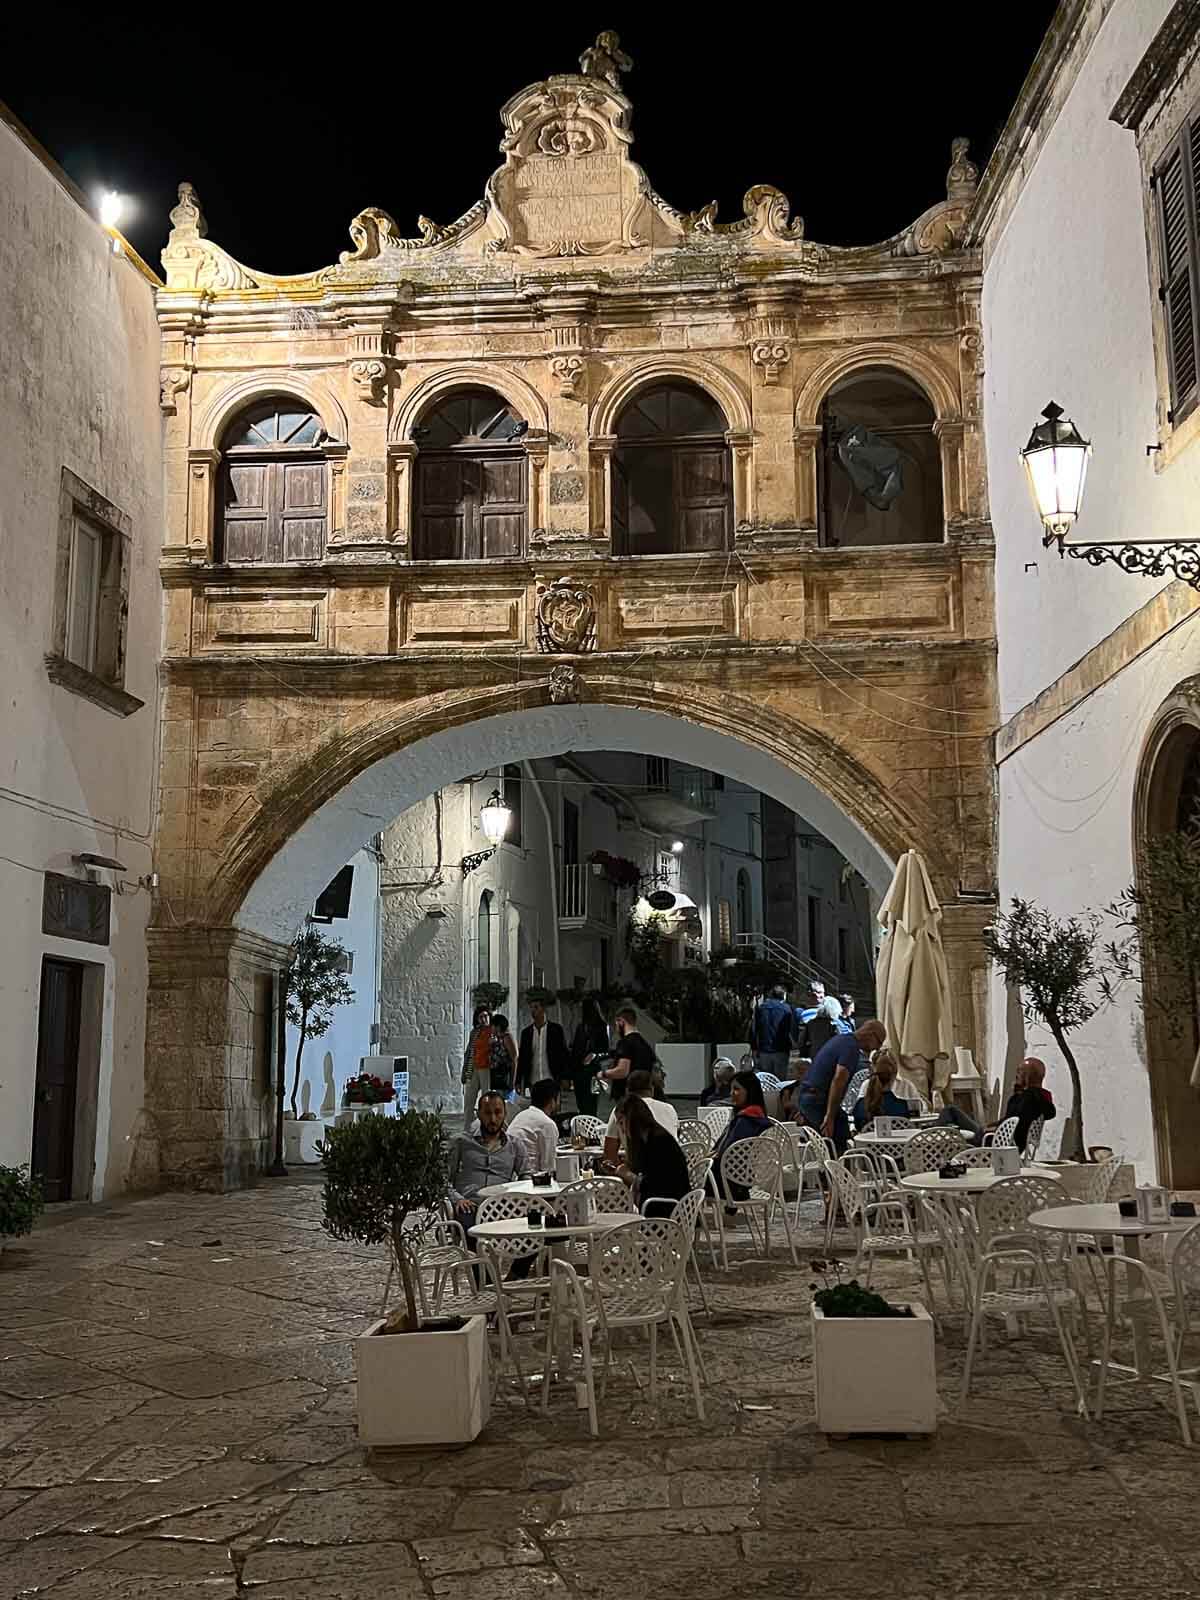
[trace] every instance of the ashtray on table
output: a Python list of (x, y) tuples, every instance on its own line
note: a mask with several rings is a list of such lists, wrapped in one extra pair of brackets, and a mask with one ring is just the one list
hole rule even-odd
[(950, 1180), (965, 1177), (968, 1169), (960, 1163), (950, 1162), (939, 1167), (938, 1174), (939, 1179)]

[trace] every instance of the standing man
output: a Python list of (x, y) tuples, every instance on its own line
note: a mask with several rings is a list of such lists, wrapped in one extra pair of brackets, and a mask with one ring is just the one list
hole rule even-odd
[(506, 1103), (503, 1094), (488, 1089), (478, 1101), (479, 1134), (462, 1133), (451, 1146), (449, 1156), (449, 1183), (455, 1218), (467, 1231), (474, 1223), (481, 1189), (492, 1185), (514, 1181), (519, 1175), (519, 1167), (525, 1148), (523, 1143), (509, 1138), (505, 1130)]
[(544, 1003), (539, 1000), (530, 1001), (531, 1023), (522, 1030), (519, 1044), (516, 1086), (518, 1093), (526, 1093), (531, 1084), (547, 1077), (553, 1078), (556, 1082), (571, 1075), (570, 1055), (563, 1027), (557, 1022), (548, 1020)]
[(598, 1075), (609, 1088), (615, 1102), (624, 1096), (631, 1071), (643, 1070), (649, 1074), (655, 1062), (654, 1048), (637, 1029), (637, 1012), (630, 1005), (616, 1012), (615, 1023), (618, 1041), (613, 1053), (613, 1064)]
[(796, 1007), (794, 1011), (794, 1037), (803, 1054), (803, 1043), (808, 1023), (816, 1016), (819, 1007), (825, 998), (825, 987), (820, 981), (814, 980), (809, 987), (807, 999), (803, 1004)]
[(793, 1012), (786, 1000), (786, 988), (781, 984), (776, 984), (754, 1010), (751, 1042), (755, 1057), (756, 1070), (770, 1073), (781, 1079), (786, 1078), (793, 1036)]
[(884, 1026), (877, 1021), (868, 1021), (852, 1034), (834, 1034), (820, 1049), (810, 1063), (794, 1099), (796, 1109), (795, 1120), (818, 1129), (824, 1137), (833, 1139), (838, 1155), (842, 1155), (849, 1141), (849, 1120), (841, 1106), (851, 1077), (858, 1068), (863, 1054), (880, 1049), (886, 1037)]

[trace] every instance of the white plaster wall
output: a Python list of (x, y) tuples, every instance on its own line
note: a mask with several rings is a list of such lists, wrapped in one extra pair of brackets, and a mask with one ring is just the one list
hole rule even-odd
[[(7, 125), (0, 123), (0, 590), (0, 890), (5, 910), (0, 929), (0, 1163), (17, 1164), (30, 1158), (41, 959), (45, 952), (103, 967), (104, 996), (93, 1198), (119, 1191), (126, 1177), (132, 1134), (142, 1103), (148, 896), (139, 890), (113, 898), (111, 942), (106, 950), (41, 934), (42, 874), (47, 868), (73, 874), (72, 855), (86, 850), (123, 861), (128, 884), (150, 871), (160, 600), (157, 567), (162, 528), (161, 419), (158, 403), (159, 342), (152, 289), (126, 258), (115, 257), (102, 230)], [(48, 681), (42, 656), (51, 646), (61, 470), (65, 465), (133, 519), (125, 686), (147, 705), (124, 720)]]
[[(1190, 449), (1159, 474), (1144, 449), (1156, 436), (1151, 297), (1138, 160), (1133, 136), (1109, 120), (1110, 110), (1169, 8), (1169, 0), (1141, 0), (1112, 7), (1000, 237), (992, 240), (986, 257), (983, 308), (986, 361), (986, 432), (992, 521), (995, 529), (1000, 692), (1005, 717), (1018, 710), (1154, 594), (1156, 585), (1108, 567), (1095, 570), (1045, 551), (1017, 453), (1046, 401), (1063, 404), (1095, 444), (1078, 538), (1149, 537), (1196, 532), (1200, 502), (1200, 450)], [(999, 893), (1003, 904), (1014, 894), (1033, 898), (1059, 916), (1104, 907), (1132, 877), (1132, 792), (1140, 746), (1149, 718), (1180, 677), (1200, 667), (1200, 637), (1189, 622), (1000, 765)], [(1126, 1150), (1146, 1180), (1155, 1170), (1144, 1050), (1133, 995), (1127, 995), (1075, 1037), (1084, 1081), (1085, 1138)], [(1049, 1085), (1065, 1119), (1070, 1084), (1053, 1043), (1031, 1028), (1028, 1047), (1050, 1064)], [(1003, 996), (993, 994), (992, 1061), (1004, 1062), (1008, 1044)]]
[[(331, 1027), (323, 1037), (307, 1040), (302, 1060), (298, 1110), (319, 1113), (326, 1094), (326, 1056), (330, 1058), (336, 1105), (340, 1102), (345, 1080), (358, 1072), (361, 1056), (379, 1053), (371, 1044), (371, 1028), (377, 1013), (377, 961), (380, 867), (374, 851), (363, 848), (349, 860), (354, 869), (348, 918), (335, 918), (332, 923), (315, 925), (324, 936), (339, 940), (355, 960), (349, 980), (356, 994), (353, 1002), (334, 1011)], [(287, 1030), (287, 1087), (289, 1115), (299, 1030), (289, 1023)]]

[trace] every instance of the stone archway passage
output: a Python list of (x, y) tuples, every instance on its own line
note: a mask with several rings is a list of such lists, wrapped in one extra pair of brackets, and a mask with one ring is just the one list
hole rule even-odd
[[(878, 742), (863, 739), (858, 755), (836, 734), (847, 722), (794, 690), (746, 678), (718, 680), (699, 659), (653, 678), (586, 669), (585, 703), (552, 703), (553, 678), (542, 675), (465, 689), (389, 695), (380, 681), (332, 683), (327, 663), (312, 682), (293, 664), (251, 679), (239, 668), (240, 693), (187, 696), (187, 723), (202, 746), (221, 740), (224, 784), (164, 793), (164, 828), (184, 841), (161, 857), (172, 873), (162, 886), (158, 924), (151, 932), (145, 1131), (138, 1154), (138, 1175), (200, 1186), (234, 1186), (254, 1180), (271, 1126), (246, 998), (283, 964), (287, 946), (317, 893), (349, 856), (409, 806), (470, 772), (570, 750), (620, 749), (668, 757), (728, 774), (802, 814), (835, 843), (878, 894), (887, 883), (895, 857), (912, 843), (924, 851), (946, 908), (945, 933), (955, 996), (957, 1037), (981, 1049), (981, 1031), (972, 1010), (973, 972), (984, 961), (977, 939), (989, 908), (957, 900), (963, 837), (924, 796), (930, 783), (911, 780), (930, 759), (930, 746), (895, 747), (890, 767)], [(984, 741), (963, 741), (973, 760), (986, 760)]]

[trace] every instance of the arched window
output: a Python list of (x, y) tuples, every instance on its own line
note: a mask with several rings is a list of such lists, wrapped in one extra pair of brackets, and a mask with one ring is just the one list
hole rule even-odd
[(752, 909), (751, 887), (749, 874), (745, 868), (738, 869), (736, 884), (737, 906), (737, 933), (751, 933)]
[(420, 560), (492, 559), (522, 555), (527, 529), (527, 456), (520, 439), (528, 428), (501, 396), (489, 389), (459, 389), (437, 403), (412, 430), (418, 449), (416, 472), (414, 558)]
[(853, 373), (833, 386), (823, 401), (820, 528), (823, 546), (870, 546), (938, 542), (944, 538), (940, 445), (933, 431), (934, 413), (926, 395), (914, 381), (894, 370), (878, 368)]
[(490, 983), (492, 977), (492, 928), (494, 897), (492, 890), (485, 890), (481, 895), (477, 912), (476, 984)]
[(233, 563), (271, 563), (322, 560), (325, 554), (327, 530), (327, 464), (320, 448), (325, 436), (319, 417), (298, 402), (274, 397), (243, 410), (228, 427), (222, 442), (221, 507), (216, 542), (217, 560)]
[(729, 423), (717, 403), (699, 387), (684, 381), (650, 386), (633, 397), (619, 415), (612, 471), (612, 517), (614, 552), (622, 556), (722, 550), (728, 547), (733, 523), (731, 453), (725, 436)]

